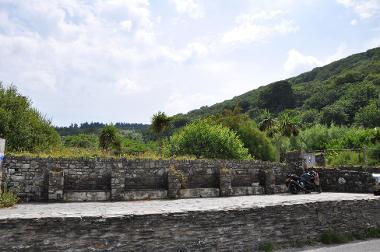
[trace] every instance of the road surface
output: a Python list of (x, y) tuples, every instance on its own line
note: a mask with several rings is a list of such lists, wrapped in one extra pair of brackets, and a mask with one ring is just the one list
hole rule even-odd
[(20, 204), (15, 207), (0, 209), (0, 219), (22, 219), (60, 217), (114, 217), (130, 215), (163, 214), (168, 213), (180, 213), (194, 211), (207, 211), (230, 210), (246, 209), (257, 208), (276, 205), (283, 205), (302, 204), (314, 202), (331, 201), (356, 200), (369, 200), (379, 198), (370, 194), (332, 193), (323, 193), (321, 194), (300, 194), (296, 195), (286, 194), (262, 195), (231, 197), (205, 198), (168, 200), (158, 200), (115, 202), (86, 202), (64, 203), (32, 203)]

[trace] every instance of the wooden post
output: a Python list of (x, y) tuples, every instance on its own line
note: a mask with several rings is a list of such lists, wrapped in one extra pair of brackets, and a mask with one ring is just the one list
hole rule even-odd
[(363, 160), (366, 167), (368, 163), (367, 159), (367, 156), (366, 147), (363, 147)]
[(3, 175), (4, 173), (2, 167), (2, 163), (4, 158), (5, 150), (5, 141), (6, 143), (5, 139), (1, 139), (0, 137), (0, 194), (2, 193), (3, 185), (2, 186), (3, 180)]

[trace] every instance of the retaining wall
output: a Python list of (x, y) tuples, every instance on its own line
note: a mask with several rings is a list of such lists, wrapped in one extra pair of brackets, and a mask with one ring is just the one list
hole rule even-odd
[(86, 217), (82, 216), (38, 218), (0, 218), (0, 251), (120, 251), (257, 251), (262, 243), (271, 242), (279, 247), (306, 243), (313, 240), (318, 240), (322, 233), (330, 230), (339, 233), (363, 233), (369, 228), (380, 227), (380, 199), (328, 201), (299, 204), (283, 204), (249, 208), (238, 208), (226, 210), (195, 211), (158, 214)]
[[(127, 200), (150, 199), (205, 197), (230, 196), (279, 193), (288, 191), (283, 182), (287, 173), (301, 173), (300, 168), (291, 163), (287, 164), (257, 161), (215, 160), (138, 160), (116, 159), (65, 159), (13, 157), (8, 156), (4, 160), (2, 168), (3, 185), (16, 191), (21, 199), (25, 201), (43, 201), (52, 200), (56, 201), (115, 200)], [(335, 169), (318, 169), (320, 176), (323, 191), (355, 192), (372, 193), (373, 181), (370, 172)]]

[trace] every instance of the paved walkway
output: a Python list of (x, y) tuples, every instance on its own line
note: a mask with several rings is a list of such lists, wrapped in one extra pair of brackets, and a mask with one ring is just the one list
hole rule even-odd
[(277, 251), (280, 252), (376, 252), (380, 251), (380, 239), (373, 239), (375, 240), (361, 241), (353, 242), (345, 244), (337, 245), (312, 247), (296, 249), (297, 248), (293, 248)]
[(374, 199), (380, 199), (380, 198), (369, 194), (331, 193), (324, 193), (320, 194), (305, 194), (293, 195), (287, 194), (265, 195), (246, 196), (222, 198), (206, 198), (170, 200), (137, 201), (121, 202), (93, 202), (71, 203), (38, 203), (20, 204), (15, 207), (11, 208), (0, 209), (0, 219), (10, 219), (21, 218), (25, 219), (34, 218), (59, 217), (92, 217), (97, 216), (106, 218), (111, 217), (129, 215), (163, 214), (168, 213), (178, 213), (192, 211), (204, 211), (227, 210), (254, 208), (276, 205), (280, 205), (301, 204), (313, 202), (330, 201)]

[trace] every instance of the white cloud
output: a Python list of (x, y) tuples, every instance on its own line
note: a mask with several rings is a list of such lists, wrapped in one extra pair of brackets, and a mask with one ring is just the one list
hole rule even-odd
[(174, 4), (175, 7), (178, 13), (187, 15), (188, 16), (193, 19), (199, 19), (205, 17), (204, 8), (200, 0), (171, 0), (172, 4)]
[(126, 95), (135, 94), (143, 92), (149, 90), (149, 89), (150, 88), (139, 85), (137, 85), (137, 83), (127, 78), (126, 78), (116, 81), (116, 86), (115, 84), (116, 89), (117, 90), (115, 90), (117, 94)]
[(122, 29), (128, 32), (132, 29), (132, 21), (130, 20), (125, 20), (121, 22), (120, 21), (120, 26), (121, 24)]
[(380, 12), (380, 1), (378, 0), (337, 0), (338, 3), (341, 4), (347, 8), (351, 8), (361, 19), (365, 19), (370, 18), (374, 16)]
[(305, 55), (295, 49), (291, 49), (288, 53), (288, 57), (283, 66), (286, 76), (292, 76), (304, 72), (309, 71), (316, 67), (322, 66), (343, 58), (350, 55), (351, 51), (347, 49), (345, 44), (341, 44), (332, 55), (330, 55), (324, 59), (319, 59), (315, 56)]
[(168, 100), (165, 104), (165, 110), (169, 114), (173, 114), (182, 113), (190, 110), (194, 108), (203, 106), (208, 104), (212, 104), (218, 101), (217, 96), (202, 93), (184, 94), (176, 92), (176, 93), (171, 94)]
[(225, 44), (248, 43), (264, 41), (269, 38), (276, 35), (283, 35), (296, 32), (299, 28), (290, 20), (278, 18), (286, 12), (276, 10), (268, 12), (261, 12), (254, 14), (243, 14), (238, 16), (235, 20), (236, 26), (230, 30), (223, 34), (221, 42)]
[(350, 23), (352, 26), (356, 26), (358, 24), (358, 20), (356, 19), (354, 19), (350, 21)]
[(306, 70), (309, 70), (314, 67), (322, 65), (322, 62), (315, 57), (311, 56), (308, 56), (304, 55), (295, 49), (291, 49), (288, 53), (288, 57), (284, 65), (284, 69), (286, 74), (289, 75), (293, 74), (300, 73)]

